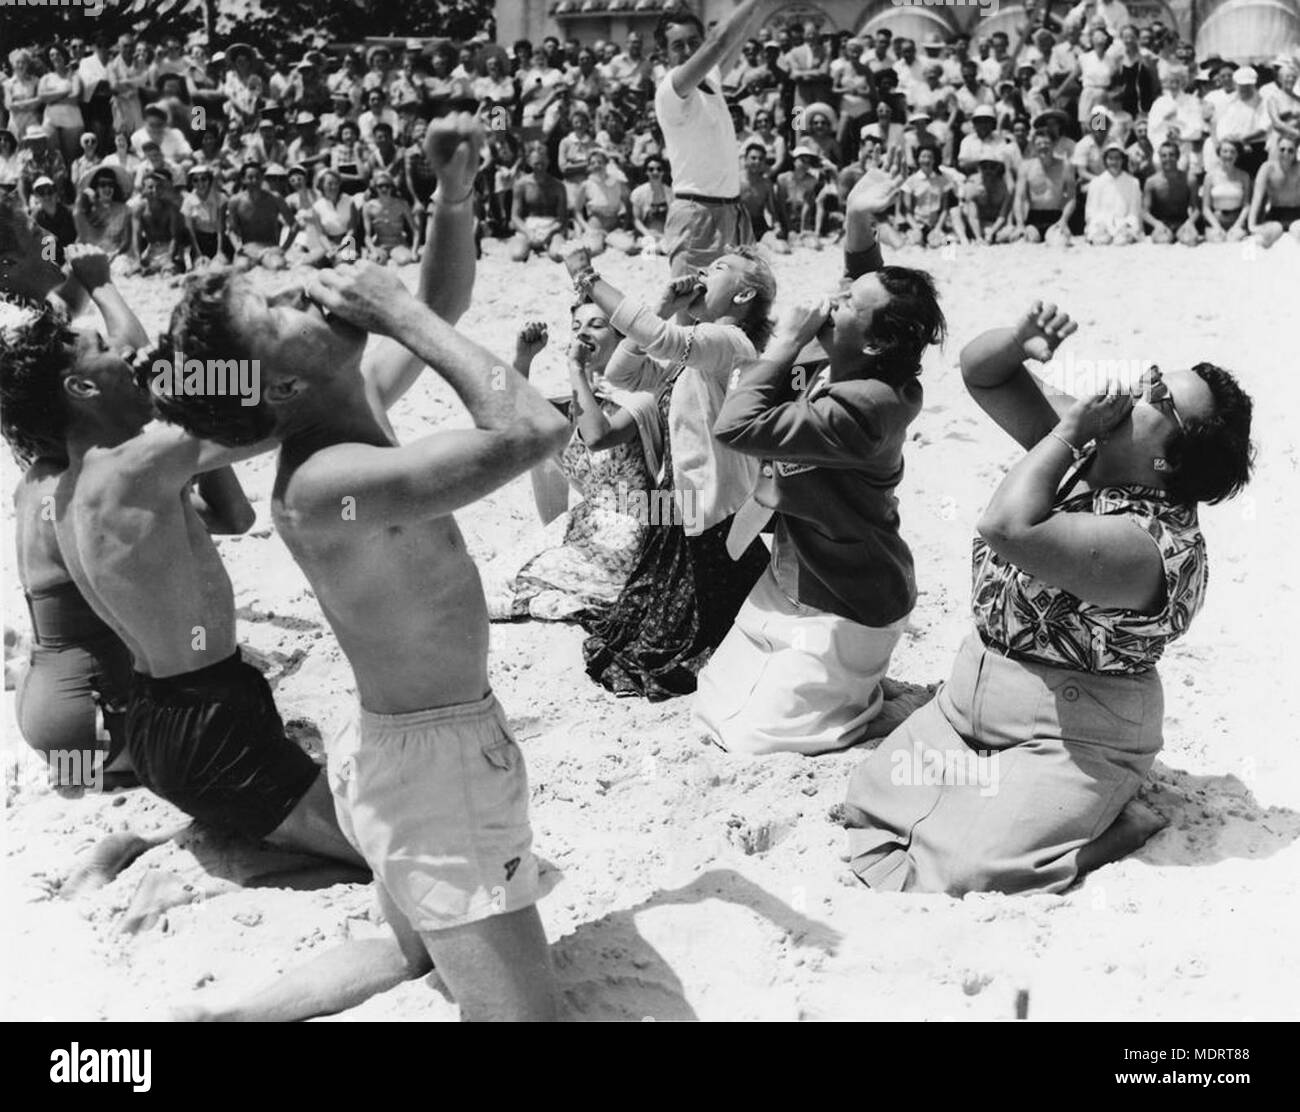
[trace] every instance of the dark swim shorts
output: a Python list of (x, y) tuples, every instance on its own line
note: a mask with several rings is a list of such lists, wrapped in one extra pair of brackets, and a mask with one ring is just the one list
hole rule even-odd
[(243, 660), (237, 650), (230, 658), (193, 672), (159, 679), (136, 673), (126, 716), (126, 744), (139, 780), (153, 792), (204, 824), (255, 838), (263, 838), (280, 826), (318, 777), (320, 769), (301, 748), (288, 739), (264, 675)]

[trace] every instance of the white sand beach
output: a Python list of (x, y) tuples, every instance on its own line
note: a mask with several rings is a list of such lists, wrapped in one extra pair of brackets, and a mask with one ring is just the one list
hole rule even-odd
[[(955, 363), (961, 346), (983, 328), (1011, 322), (1035, 297), (1059, 302), (1081, 322), (1071, 346), (1076, 359), (1145, 359), (1170, 370), (1207, 359), (1234, 370), (1256, 401), (1257, 478), (1240, 500), (1201, 510), (1212, 572), (1206, 609), (1161, 665), (1167, 701), (1166, 739), (1149, 800), (1172, 820), (1139, 854), (1103, 869), (1064, 895), (952, 897), (872, 894), (846, 870), (843, 831), (826, 819), (860, 756), (732, 758), (697, 739), (686, 698), (659, 704), (613, 698), (584, 675), (579, 627), (534, 622), (493, 626), (489, 671), (529, 763), (535, 848), (563, 877), (540, 907), (569, 1009), (579, 1020), (1010, 1019), (1023, 989), (1030, 1019), (1297, 1019), (1300, 975), (1300, 684), (1297, 679), (1300, 591), (1291, 576), (1300, 543), (1297, 329), (1300, 316), (1300, 245), (1284, 242), (1268, 253), (1236, 246), (1047, 249), (1027, 246), (887, 252), (887, 261), (932, 269), (939, 280), (951, 338), (925, 367), (926, 408), (913, 427), (901, 497), (904, 535), (913, 548), (921, 593), (910, 630), (894, 655), (894, 678), (919, 683), (942, 681), (969, 623), (970, 540), (977, 517), (1018, 449), (966, 397)], [(39, 781), (14, 726), (12, 689), (3, 708), (5, 770), (0, 1017), (11, 1020), (156, 1018), (191, 995), (237, 996), (342, 940), (383, 932), (364, 884), (239, 887), (238, 861), (208, 838), (190, 838), (148, 851), (109, 885), (77, 902), (49, 897), (46, 886), (108, 831), (166, 829), (180, 814), (142, 789), (67, 800)], [(259, 521), (250, 533), (218, 542), (235, 586), (241, 640), (269, 673), (284, 720), (307, 719), (326, 737), (346, 719), (353, 702), (351, 673), (302, 576), (269, 523), (272, 456), (240, 466)], [(546, 319), (552, 337), (533, 378), (560, 394), (571, 291), (561, 268), (544, 260), (515, 266), (489, 241), (464, 331), (509, 361), (517, 328), (528, 317)], [(457, 516), (480, 567), (528, 550), (541, 531), (526, 477)], [(457, 1018), (436, 974), (408, 983), (337, 1018), (353, 1020)], [(468, 422), (450, 389), (429, 371), (392, 414), (403, 439)], [(780, 304), (831, 289), (842, 267), (838, 250), (776, 259)], [(28, 631), (14, 569), (11, 504), (6, 494), (3, 554), (6, 657)], [(183, 901), (153, 922), (123, 931), (137, 889), (171, 872)], [(604, 256), (597, 264), (622, 289), (647, 295), (666, 279), (666, 261)], [(131, 279), (121, 288), (152, 334), (162, 327), (177, 293), (154, 280)], [(0, 473), (9, 492), (19, 472), (7, 457)]]

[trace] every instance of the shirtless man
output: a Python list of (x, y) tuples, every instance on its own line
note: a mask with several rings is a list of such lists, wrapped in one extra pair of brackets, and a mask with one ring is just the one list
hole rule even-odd
[(744, 148), (740, 184), (740, 199), (749, 216), (755, 239), (778, 254), (789, 254), (790, 248), (787, 239), (787, 229), (784, 209), (778, 198), (776, 187), (771, 176), (767, 147), (757, 139), (747, 142)]
[(1297, 160), (1297, 139), (1283, 134), (1278, 141), (1274, 158), (1262, 166), (1255, 182), (1249, 222), (1250, 230), (1257, 236), (1264, 247), (1269, 248), (1286, 235), (1300, 243), (1300, 164)]
[(975, 241), (986, 244), (1011, 242), (1015, 236), (1012, 218), (1013, 194), (1007, 183), (1007, 166), (1001, 152), (985, 151), (978, 163), (978, 174), (971, 176), (963, 191), (963, 212), (971, 234)]
[(270, 270), (279, 270), (285, 267), (284, 249), (289, 239), (296, 233), (297, 227), (284, 199), (263, 187), (264, 170), (259, 162), (245, 162), (240, 174), (242, 191), (234, 195), (226, 206), (227, 228), (236, 258), (236, 268), (245, 269), (258, 265)]
[(511, 222), (517, 233), (509, 245), (510, 257), (517, 262), (525, 262), (533, 253), (546, 254), (555, 261), (562, 261), (561, 247), (568, 216), (568, 203), (564, 185), (549, 173), (549, 154), (545, 143), (535, 139), (527, 145), (525, 153), (528, 169), (514, 184)]
[[(320, 273), (293, 300), (266, 301), (242, 277), (215, 273), (193, 284), (172, 329), (178, 347), (199, 358), (234, 348), (260, 360), (265, 380), (261, 409), (282, 446), (273, 497), (276, 526), (309, 581), (354, 671), (360, 704), (358, 726), (330, 743), (329, 761), (340, 821), (376, 872), (380, 904), (413, 970), (433, 962), (467, 1019), (551, 1019), (557, 1009), (545, 937), (535, 904), (541, 893), (527, 813), (528, 794), (523, 759), (487, 680), (488, 619), (480, 579), (452, 514), (559, 451), (570, 432), (565, 418), (502, 359), (464, 338), (451, 327), (468, 306), (475, 277), (471, 188), (483, 133), (468, 115), (437, 120), (425, 142), (439, 177), (418, 301), (392, 272), (367, 263)], [(385, 413), (427, 365), (434, 367), (462, 399), (477, 427), (436, 433), (406, 446), (397, 444)], [(211, 414), (213, 434), (223, 438), (242, 421), (238, 406)], [(273, 997), (258, 1014), (303, 1015), (302, 1003)], [(333, 1003), (347, 1007), (361, 990), (349, 983)], [(384, 337), (368, 347), (368, 330)]]
[[(242, 835), (360, 865), (359, 859), (338, 830), (325, 778), (306, 754), (286, 736), (264, 677), (239, 659), (233, 590), (209, 532), (245, 532), (254, 515), (228, 464), (266, 449), (252, 429), (239, 450), (220, 449), (154, 417), (175, 399), (151, 395), (120, 351), (111, 350), (97, 332), (84, 332), (71, 344), (50, 343), (49, 361), (60, 385), (57, 434), (63, 437), (69, 462), (54, 491), (57, 542), (72, 579), (98, 615), (132, 650), (135, 674), (126, 710), (125, 745), (140, 782), (196, 820)], [(198, 499), (190, 492), (193, 477), (198, 476)]]
[(1050, 132), (1041, 128), (1034, 132), (1034, 155), (1023, 162), (1016, 184), (1015, 215), (1017, 226), (1026, 242), (1066, 246), (1070, 241), (1068, 224), (1076, 205), (1076, 188), (1073, 170), (1067, 161), (1056, 154)]
[(1150, 230), (1151, 242), (1159, 244), (1179, 243), (1190, 246), (1196, 245), (1200, 239), (1197, 225), (1200, 203), (1196, 185), (1187, 172), (1179, 168), (1182, 152), (1178, 141), (1167, 140), (1158, 147), (1159, 169), (1149, 177), (1143, 187), (1142, 208), (1143, 226)]
[(816, 200), (822, 184), (819, 172), (822, 160), (820, 153), (809, 144), (799, 145), (792, 153), (794, 168), (779, 174), (776, 180), (777, 203), (782, 214), (785, 231), (799, 236), (801, 242), (820, 248), (820, 244), (814, 237)]
[(160, 274), (166, 276), (174, 273), (185, 227), (179, 208), (169, 195), (170, 185), (169, 175), (162, 171), (148, 174), (144, 180), (141, 200), (134, 213), (134, 227), (131, 246), (132, 261), (143, 275)]

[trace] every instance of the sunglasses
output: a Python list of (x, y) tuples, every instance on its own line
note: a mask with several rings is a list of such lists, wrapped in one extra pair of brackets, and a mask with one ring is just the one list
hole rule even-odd
[(1185, 423), (1178, 410), (1172, 394), (1158, 367), (1152, 366), (1139, 385), (1140, 394), (1138, 395), (1142, 401), (1169, 414), (1176, 422), (1180, 430), (1185, 430)]

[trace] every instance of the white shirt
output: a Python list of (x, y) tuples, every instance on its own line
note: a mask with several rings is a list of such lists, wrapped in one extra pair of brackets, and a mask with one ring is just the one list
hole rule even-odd
[(1153, 102), (1148, 119), (1148, 136), (1154, 148), (1158, 149), (1168, 136), (1170, 127), (1178, 126), (1180, 134), (1180, 141), (1197, 141), (1203, 136), (1204, 124), (1201, 102), (1195, 94), (1185, 91), (1176, 97), (1164, 92)]
[(82, 102), (89, 102), (95, 89), (99, 82), (110, 80), (106, 64), (101, 62), (95, 53), (82, 58), (78, 68), (78, 74), (82, 83)]
[(740, 176), (736, 137), (730, 113), (721, 93), (722, 82), (720, 73), (716, 67), (705, 79), (713, 91), (708, 95), (699, 86), (682, 99), (672, 87), (673, 70), (669, 71), (656, 89), (655, 110), (664, 135), (666, 156), (672, 166), (674, 191), (724, 198), (738, 197), (740, 190)]

